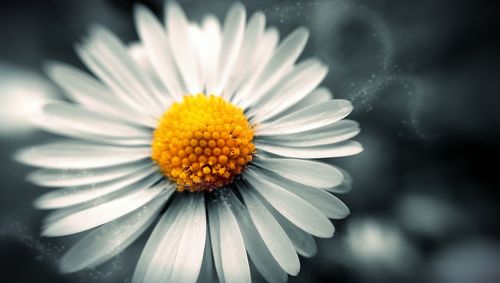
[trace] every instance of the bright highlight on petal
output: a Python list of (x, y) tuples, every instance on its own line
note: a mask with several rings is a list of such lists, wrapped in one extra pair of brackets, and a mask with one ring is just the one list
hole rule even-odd
[(162, 172), (173, 181), (177, 183), (179, 191), (190, 190), (188, 191), (212, 190), (231, 183), (234, 178), (242, 172), (248, 162), (252, 160), (255, 147), (253, 143), (253, 130), (241, 109), (227, 102), (220, 97), (199, 94), (195, 96), (185, 96), (181, 103), (174, 103), (161, 119), (155, 132), (152, 144), (152, 158), (159, 166)]

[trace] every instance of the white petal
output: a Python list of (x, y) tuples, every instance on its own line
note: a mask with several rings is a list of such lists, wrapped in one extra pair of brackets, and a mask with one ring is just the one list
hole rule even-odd
[(314, 239), (311, 235), (297, 227), (270, 206), (268, 206), (272, 214), (279, 223), (289, 237), (298, 253), (303, 256), (309, 258), (314, 256), (317, 252), (317, 246)]
[(249, 264), (242, 235), (235, 217), (231, 211), (228, 203), (223, 197), (217, 198), (217, 204), (216, 204), (219, 217), (220, 229), (220, 243), (222, 267), (224, 274), (224, 279), (228, 282), (242, 283), (251, 282), (250, 271)]
[[(45, 227), (56, 221), (62, 218), (83, 210), (87, 209), (113, 199), (115, 199), (121, 196), (121, 193), (117, 196), (113, 195), (109, 196), (105, 196), (96, 200), (79, 204), (65, 208), (55, 210), (49, 213), (44, 217), (42, 222)], [(127, 191), (125, 194), (129, 192)]]
[(73, 105), (66, 103), (51, 103), (44, 106), (44, 111), (49, 123), (53, 122), (63, 127), (75, 130), (80, 132), (83, 134), (112, 138), (151, 138), (152, 134), (151, 130), (130, 125), (101, 113), (89, 110)]
[(60, 270), (65, 273), (78, 271), (79, 270), (96, 266), (106, 261), (122, 251), (138, 238), (150, 225), (153, 221), (156, 215), (171, 195), (174, 190), (167, 190), (152, 202), (137, 210), (137, 211), (117, 220), (102, 226), (88, 234), (69, 250), (62, 258), (60, 262)]
[(363, 148), (359, 142), (353, 141), (347, 141), (345, 142), (337, 143), (329, 145), (325, 145), (312, 147), (295, 147), (276, 145), (269, 144), (255, 143), (256, 148), (262, 150), (278, 155), (291, 158), (315, 159), (322, 158), (328, 158), (349, 156), (357, 154), (362, 152)]
[(332, 237), (334, 232), (334, 228), (332, 224), (318, 209), (294, 194), (279, 186), (261, 178), (258, 173), (257, 173), (250, 168), (248, 168), (244, 176), (255, 190), (278, 211), (295, 225), (314, 236), (326, 238)]
[[(210, 234), (207, 229), (206, 235), (205, 246), (202, 265), (200, 272), (200, 274), (198, 278), (197, 283), (206, 283), (204, 282), (210, 283), (214, 282), (214, 263), (210, 238)], [(207, 224), (207, 228), (208, 230), (208, 226)]]
[(253, 65), (253, 61), (258, 53), (258, 49), (255, 45), (255, 41), (260, 43), (264, 41), (265, 15), (261, 12), (256, 12), (251, 17), (247, 25), (240, 53), (232, 75), (225, 88), (225, 92), (231, 96), (231, 97), (240, 85), (244, 82), (243, 80), (249, 77), (254, 70), (252, 69)]
[(217, 86), (214, 92), (215, 95), (222, 95), (227, 99), (229, 95), (227, 92), (224, 92), (225, 87), (233, 72), (233, 69), (238, 59), (245, 31), (246, 12), (244, 6), (238, 2), (234, 2), (229, 9), (224, 23), (222, 41), (220, 50), (217, 74), (218, 74)]
[(181, 240), (177, 243), (178, 249), (171, 275), (170, 276), (168, 282), (195, 283), (200, 273), (205, 247), (206, 233), (207, 229), (204, 200), (204, 194), (200, 193), (201, 194), (190, 194), (190, 196), (195, 198), (193, 205), (194, 207), (190, 215), (186, 215), (184, 221), (188, 222), (186, 229), (183, 233)]
[(332, 99), (333, 97), (331, 93), (327, 88), (323, 87), (319, 87), (313, 91), (308, 94), (308, 95), (298, 102), (281, 113), (275, 117), (280, 118), (289, 114), (293, 113), (302, 109), (313, 105), (318, 104), (324, 103)]
[(194, 94), (198, 93), (202, 91), (202, 87), (199, 74), (196, 49), (193, 46), (189, 36), (188, 30), (189, 24), (182, 8), (175, 2), (168, 2), (165, 6), (165, 12), (167, 31), (168, 31), (170, 44), (172, 51), (173, 57), (189, 93)]
[(298, 58), (305, 46), (309, 35), (307, 29), (300, 27), (287, 36), (280, 44), (274, 52), (270, 60), (263, 71), (255, 81), (255, 84), (252, 89), (248, 89), (245, 96), (250, 95), (246, 100), (247, 102), (244, 106), (248, 106), (259, 100), (265, 93), (268, 90), (276, 83), (293, 64)]
[(219, 59), (219, 52), (221, 44), (221, 37), (222, 39), (220, 23), (217, 18), (212, 15), (209, 15), (204, 18), (202, 23), (203, 27), (203, 34), (205, 45), (201, 49), (202, 54), (201, 57), (201, 62), (202, 70), (204, 81), (204, 85), (206, 89), (206, 93), (210, 94), (214, 93), (217, 86), (217, 80), (218, 76), (217, 71)]
[[(178, 197), (185, 209), (180, 217), (175, 220), (164, 234), (160, 244), (157, 248), (148, 268), (144, 280), (146, 282), (196, 282), (200, 270), (205, 241), (205, 233), (201, 241), (202, 245), (187, 242), (190, 236), (198, 240), (197, 235), (190, 235), (191, 232), (197, 232), (196, 224), (202, 225), (201, 221), (206, 221), (204, 215), (199, 217), (204, 210), (203, 203), (204, 199), (202, 194), (196, 195), (192, 194), (183, 195)], [(195, 249), (190, 251), (194, 254), (193, 262), (187, 260), (184, 253), (189, 249), (189, 244), (193, 245)], [(181, 271), (185, 268), (191, 267), (182, 267), (182, 265), (188, 265), (193, 263), (194, 269), (188, 274)], [(198, 257), (196, 253), (200, 254)]]
[(57, 62), (47, 64), (45, 67), (46, 72), (50, 78), (58, 84), (69, 96), (74, 101), (81, 104), (90, 109), (121, 119), (130, 123), (137, 124), (153, 128), (156, 127), (157, 122), (148, 115), (144, 115), (125, 104), (118, 98), (113, 93), (94, 78), (72, 66)]
[[(177, 271), (175, 266), (177, 263), (176, 257), (181, 255), (182, 251), (179, 250), (179, 244), (184, 237), (185, 233), (189, 230), (191, 225), (190, 220), (196, 208), (195, 205), (195, 198), (190, 194), (180, 196), (176, 199), (182, 203), (179, 205), (187, 207), (183, 211), (180, 217), (170, 224), (163, 236), (160, 244), (157, 248), (148, 268), (144, 281), (147, 282), (177, 282), (170, 279)], [(196, 278), (192, 281), (195, 282)]]
[(300, 269), (300, 263), (292, 243), (284, 231), (279, 224), (254, 193), (242, 183), (237, 185), (248, 210), (249, 215), (259, 234), (267, 247), (280, 266), (288, 273), (292, 275), (297, 275)]
[(264, 36), (262, 41), (256, 49), (256, 55), (252, 61), (251, 68), (257, 70), (252, 76), (254, 76), (256, 80), (264, 70), (273, 56), (275, 52), (279, 42), (280, 38), (279, 30), (275, 27), (270, 26), (264, 31)]
[(349, 173), (344, 170), (340, 168), (338, 168), (342, 173), (344, 177), (342, 184), (341, 184), (338, 186), (332, 188), (326, 189), (330, 192), (335, 193), (346, 193), (352, 190), (352, 182), (353, 182), (352, 178)]
[[(163, 214), (161, 218), (156, 225), (143, 250), (131, 281), (135, 283), (142, 282), (153, 282), (146, 279), (148, 278), (155, 277), (159, 278), (164, 271), (166, 265), (171, 264), (175, 255), (171, 249), (161, 248), (170, 242), (171, 243), (170, 248), (173, 248), (180, 238), (181, 234), (177, 226), (187, 224), (181, 221), (185, 211), (190, 207), (194, 200), (193, 198), (187, 200), (183, 195), (177, 194), (176, 195), (171, 204)], [(171, 257), (165, 261), (159, 260), (159, 252)]]
[(351, 138), (360, 133), (359, 125), (357, 122), (350, 120), (342, 120), (335, 123), (320, 128), (314, 129), (304, 132), (286, 135), (268, 136), (262, 138), (262, 140), (270, 143), (295, 147), (306, 147), (323, 145), (337, 143)]
[(108, 181), (123, 177), (138, 171), (144, 168), (153, 166), (150, 161), (141, 161), (127, 164), (95, 169), (68, 170), (54, 169), (39, 169), (32, 172), (26, 177), (28, 181), (39, 186), (52, 187), (65, 187), (86, 185), (96, 183)]
[(137, 189), (132, 193), (105, 203), (79, 211), (56, 220), (43, 228), (42, 235), (47, 236), (59, 236), (68, 235), (84, 231), (106, 223), (118, 218), (131, 212), (146, 204), (154, 198), (165, 189), (166, 185), (162, 183), (154, 187)]
[(343, 174), (336, 168), (327, 164), (315, 161), (298, 159), (274, 158), (256, 157), (252, 164), (259, 167), (272, 172), (282, 177), (307, 186), (321, 188), (329, 188), (342, 184)]
[(202, 29), (201, 25), (195, 22), (190, 22), (188, 28), (190, 42), (193, 47), (195, 51), (195, 60), (197, 64), (197, 67), (199, 78), (201, 90), (204, 91), (205, 81), (205, 60), (204, 55), (205, 57), (205, 52), (204, 48), (206, 48), (205, 35)]
[(298, 133), (328, 125), (340, 120), (347, 116), (352, 110), (352, 104), (346, 100), (335, 99), (321, 104), (317, 104), (309, 107), (307, 107), (269, 123), (263, 123), (258, 126), (256, 130), (256, 135), (280, 135)]
[(132, 41), (127, 44), (128, 52), (131, 58), (143, 72), (150, 76), (153, 81), (157, 84), (159, 79), (155, 73), (152, 65), (149, 60), (146, 49), (144, 45), (141, 41)]
[(133, 91), (132, 95), (140, 102), (145, 102), (151, 106), (151, 111), (163, 111), (164, 107), (170, 103), (169, 98), (156, 87), (151, 77), (138, 66), (131, 56), (128, 47), (123, 44), (118, 37), (104, 27), (98, 26), (94, 26), (91, 32), (90, 46), (97, 48), (99, 53), (107, 54), (113, 63), (109, 62), (105, 62), (116, 68), (115, 72), (119, 72), (122, 77), (128, 79), (131, 87), (133, 88), (128, 91)]
[(252, 62), (247, 68), (248, 69), (247, 74), (243, 80), (241, 85), (232, 99), (233, 103), (245, 109), (249, 104), (251, 92), (259, 77), (272, 57), (274, 51), (279, 40), (279, 33), (277, 29), (272, 27), (265, 31), (261, 41), (258, 46), (252, 46), (256, 49), (254, 58), (250, 58)]
[(251, 123), (259, 123), (274, 117), (298, 102), (319, 85), (326, 75), (328, 71), (328, 67), (324, 65), (317, 59), (310, 59), (302, 62), (297, 65), (277, 82), (271, 89), (264, 94), (260, 100), (256, 101), (247, 115), (254, 116)]
[(148, 158), (150, 154), (150, 147), (119, 147), (100, 145), (81, 142), (67, 141), (60, 141), (31, 147), (18, 151), (15, 155), (16, 160), (22, 163), (29, 165), (50, 168), (68, 169), (72, 168), (77, 169), (97, 168), (122, 164)]
[[(232, 191), (228, 190), (229, 198), (228, 200), (231, 205), (231, 208), (235, 215), (242, 233), (248, 255), (257, 269), (268, 282), (287, 282), (287, 275), (277, 262), (260, 236), (259, 233), (253, 224), (246, 208), (236, 197)], [(290, 244), (291, 250), (293, 253), (293, 258), (296, 258), (298, 263), (298, 258), (294, 248), (285, 234), (286, 239)], [(297, 266), (297, 273), (299, 268), (301, 266)]]
[(220, 223), (217, 209), (216, 205), (215, 200), (208, 200), (208, 209), (209, 229), (211, 242), (214, 261), (219, 282), (224, 283), (226, 282), (222, 265), (221, 252), (221, 242), (220, 227), (221, 223)]
[[(130, 189), (124, 190), (119, 190), (111, 194), (105, 195), (101, 197), (94, 200), (78, 204), (68, 207), (55, 210), (49, 213), (44, 217), (43, 222), (43, 226), (48, 226), (57, 221), (63, 218), (71, 215), (78, 212), (112, 201), (127, 195), (132, 191), (135, 191), (135, 187), (131, 187)], [(172, 184), (166, 184), (166, 187), (170, 187)], [(146, 181), (143, 182), (146, 183)]]
[(119, 190), (114, 193), (106, 195), (94, 200), (78, 204), (68, 207), (55, 210), (47, 214), (43, 219), (43, 226), (48, 226), (57, 221), (63, 218), (73, 214), (105, 203), (119, 198), (129, 194), (131, 190)]
[(180, 77), (174, 61), (166, 32), (160, 23), (150, 10), (142, 5), (136, 5), (134, 11), (137, 29), (142, 42), (146, 50), (149, 60), (161, 81), (162, 81), (171, 96), (177, 100), (181, 100), (183, 95), (188, 91), (179, 82)]
[[(149, 55), (144, 43), (140, 41), (135, 41), (128, 43), (127, 48), (131, 58), (140, 69), (140, 72), (144, 73), (150, 80), (154, 86), (162, 96), (161, 98), (164, 109), (168, 108), (175, 99), (175, 97), (169, 90), (160, 77), (160, 76), (151, 62)], [(176, 82), (180, 82), (180, 79), (177, 79)]]
[[(120, 80), (116, 78), (112, 72), (110, 67), (105, 64), (106, 60), (102, 55), (98, 54), (95, 50), (91, 52), (89, 47), (81, 44), (75, 44), (75, 50), (77, 54), (84, 63), (106, 86), (108, 88), (118, 97), (121, 102), (125, 103), (128, 107), (132, 108), (136, 112), (140, 112), (146, 109), (141, 103), (138, 103), (136, 99), (129, 93), (128, 88), (125, 84), (127, 83)], [(150, 116), (149, 118), (153, 120), (155, 119), (150, 113), (146, 113)]]
[[(41, 129), (53, 134), (80, 140), (101, 144), (127, 146), (148, 146), (151, 144), (152, 136), (152, 130), (148, 128), (142, 136), (143, 137), (132, 137), (128, 138), (124, 137), (116, 137), (89, 133), (90, 132), (98, 132), (101, 130), (94, 127), (89, 129), (89, 127), (85, 125), (82, 130), (79, 127), (52, 114), (43, 113), (35, 119), (34, 124)], [(122, 133), (114, 133), (120, 135)], [(109, 117), (105, 118), (109, 120)]]
[[(96, 25), (92, 30), (90, 40), (87, 46), (87, 50), (96, 58), (100, 65), (106, 72), (107, 76), (114, 77), (115, 87), (128, 94), (130, 98), (150, 111), (153, 116), (159, 116), (168, 102), (167, 97), (156, 88), (150, 77), (143, 72), (137, 65), (131, 57), (128, 50), (116, 36), (106, 29)], [(106, 75), (100, 74), (101, 79), (107, 79)]]
[(89, 201), (125, 188), (130, 186), (133, 189), (150, 186), (164, 177), (160, 174), (156, 172), (159, 170), (155, 167), (151, 166), (120, 179), (101, 183), (53, 190), (53, 191), (44, 194), (36, 199), (34, 203), (35, 207), (42, 209), (53, 209), (66, 207)]
[(258, 168), (253, 169), (262, 177), (266, 178), (268, 181), (288, 190), (311, 204), (323, 213), (327, 217), (333, 219), (341, 219), (346, 217), (350, 213), (348, 207), (339, 199), (328, 192), (327, 191), (289, 181), (283, 178), (271, 175), (267, 172)]

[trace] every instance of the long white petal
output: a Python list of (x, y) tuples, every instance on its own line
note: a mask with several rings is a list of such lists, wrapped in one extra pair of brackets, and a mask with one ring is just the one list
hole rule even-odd
[(251, 282), (249, 263), (248, 260), (242, 235), (235, 217), (224, 197), (219, 197), (216, 204), (220, 223), (220, 243), (222, 267), (226, 282), (231, 282), (240, 283)]
[(304, 108), (296, 112), (290, 114), (272, 122), (268, 123), (263, 123), (258, 126), (256, 130), (256, 135), (280, 135), (298, 133), (328, 125), (340, 120), (347, 116), (352, 110), (352, 106), (349, 101), (337, 99), (323, 103)]
[[(175, 255), (171, 251), (161, 247), (170, 242), (173, 244), (169, 247), (173, 247), (179, 239), (181, 234), (179, 229), (175, 229), (178, 225), (185, 224), (181, 221), (185, 211), (187, 210), (192, 202), (181, 195), (177, 194), (176, 195), (171, 204), (164, 213), (156, 225), (144, 248), (137, 264), (133, 275), (132, 282), (136, 283), (143, 282), (152, 282), (147, 278), (155, 277), (159, 278), (162, 274), (167, 264), (171, 264)], [(171, 257), (166, 259), (167, 261), (158, 260), (157, 256), (160, 252)]]
[(100, 145), (81, 142), (69, 141), (61, 141), (40, 145), (34, 146), (20, 150), (15, 155), (15, 159), (24, 164), (48, 168), (71, 169), (78, 169), (97, 168), (116, 165), (141, 160), (149, 157), (150, 151), (150, 147), (119, 147)]
[(253, 61), (258, 53), (258, 49), (255, 45), (255, 41), (260, 43), (264, 41), (265, 23), (265, 14), (259, 11), (252, 15), (248, 22), (245, 33), (239, 56), (232, 75), (225, 88), (226, 93), (232, 98), (232, 96), (237, 89), (251, 74), (254, 70), (252, 69), (253, 65)]
[(107, 29), (101, 26), (94, 26), (91, 32), (91, 45), (99, 49), (99, 52), (108, 54), (109, 58), (114, 62), (112, 66), (117, 69), (116, 72), (123, 72), (121, 75), (128, 80), (132, 89), (128, 90), (136, 92), (133, 93), (139, 102), (147, 103), (152, 111), (162, 111), (165, 106), (169, 101), (168, 97), (158, 89), (146, 72), (143, 72), (132, 58), (128, 49), (120, 40), (120, 39)]
[(134, 11), (137, 29), (142, 42), (146, 50), (149, 59), (158, 76), (169, 92), (171, 96), (177, 100), (181, 100), (183, 95), (188, 91), (179, 82), (180, 77), (174, 61), (166, 32), (160, 23), (150, 10), (142, 5), (136, 5)]
[(217, 73), (218, 73), (217, 85), (218, 85), (214, 91), (216, 95), (223, 95), (226, 99), (229, 98), (229, 93), (225, 92), (224, 93), (225, 87), (233, 72), (233, 69), (238, 59), (243, 40), (245, 29), (246, 12), (244, 7), (241, 3), (235, 2), (229, 9), (224, 23), (222, 41), (220, 51), (218, 67)]
[[(87, 45), (79, 44), (75, 44), (75, 50), (77, 54), (84, 63), (120, 100), (131, 108), (136, 112), (140, 112), (147, 108), (140, 102), (137, 99), (129, 90), (131, 88), (127, 85), (127, 81), (117, 78), (111, 67), (104, 63), (110, 61), (96, 50), (91, 48)], [(150, 119), (154, 119), (156, 118), (148, 113)]]
[[(246, 208), (236, 197), (232, 191), (228, 190), (229, 198), (228, 200), (235, 215), (242, 233), (248, 255), (257, 269), (268, 282), (286, 282), (287, 278), (287, 275), (276, 261), (259, 234), (259, 232), (254, 226)], [(293, 257), (298, 258), (294, 248), (290, 243), (291, 250), (293, 253)], [(286, 236), (285, 234), (286, 239), (290, 242)]]
[(59, 264), (61, 271), (65, 273), (74, 272), (86, 268), (90, 268), (98, 265), (106, 261), (122, 251), (138, 238), (150, 225), (154, 220), (156, 215), (171, 195), (174, 190), (167, 190), (148, 204), (137, 210), (137, 211), (117, 220), (102, 226), (88, 234), (70, 249), (62, 258)]
[(282, 215), (269, 205), (267, 205), (268, 208), (277, 221), (278, 221), (292, 242), (297, 252), (301, 255), (309, 258), (314, 256), (317, 252), (317, 246), (315, 241), (313, 237), (309, 234), (296, 226), (284, 217)]
[(92, 53), (105, 69), (109, 75), (113, 76), (116, 83), (120, 86), (122, 91), (128, 93), (129, 97), (150, 111), (155, 116), (161, 115), (165, 105), (167, 97), (158, 90), (149, 76), (144, 73), (137, 65), (130, 55), (127, 48), (123, 44), (116, 36), (106, 29), (100, 26), (95, 26), (91, 31), (90, 41), (87, 45), (88, 51)]
[(189, 223), (180, 240), (177, 244), (178, 245), (178, 249), (171, 275), (168, 282), (196, 283), (196, 282), (200, 272), (204, 253), (207, 227), (206, 223), (207, 221), (205, 213), (204, 194), (200, 193), (192, 196), (196, 199), (193, 204), (194, 208), (190, 216), (186, 216), (185, 221)]
[[(125, 190), (119, 190), (111, 194), (105, 195), (94, 200), (78, 204), (68, 207), (55, 210), (49, 213), (44, 217), (43, 222), (43, 226), (48, 226), (57, 221), (63, 218), (84, 210), (86, 210), (114, 200), (118, 199), (127, 195), (132, 191), (134, 191), (135, 187)], [(165, 186), (168, 187), (172, 185), (168, 184)], [(143, 182), (146, 183), (146, 180)]]
[[(176, 276), (180, 262), (177, 261), (178, 257), (182, 257), (184, 251), (180, 249), (181, 246), (186, 247), (185, 242), (189, 236), (187, 234), (193, 226), (191, 222), (193, 219), (195, 211), (197, 211), (197, 201), (193, 194), (189, 194), (179, 197), (179, 201), (183, 201), (182, 205), (186, 207), (181, 216), (173, 222), (164, 234), (160, 244), (157, 249), (152, 259), (144, 280), (146, 282), (183, 282), (185, 281), (176, 281), (171, 277)], [(196, 282), (199, 270), (198, 266), (198, 271), (193, 279), (185, 282)], [(200, 258), (199, 267), (201, 264), (201, 260)], [(184, 245), (180, 243), (184, 241)], [(202, 252), (204, 247), (202, 247)]]
[[(74, 187), (56, 189), (44, 194), (36, 199), (34, 202), (35, 207), (42, 209), (54, 209), (66, 207), (89, 201), (125, 188), (129, 186), (135, 189), (138, 187), (143, 187), (152, 185), (164, 177), (161, 174), (157, 173), (157, 168), (151, 166), (120, 179), (101, 183)], [(144, 179), (149, 176), (149, 178)]]
[(341, 157), (354, 155), (359, 153), (363, 151), (363, 147), (359, 142), (353, 141), (347, 141), (345, 142), (337, 143), (329, 145), (325, 145), (312, 147), (295, 147), (278, 145), (268, 144), (264, 144), (260, 142), (255, 143), (256, 148), (262, 150), (278, 155), (291, 158), (315, 159), (326, 158)]
[(206, 93), (204, 88), (205, 86), (205, 82), (206, 76), (205, 69), (206, 58), (204, 58), (206, 53), (204, 49), (206, 48), (205, 35), (201, 25), (196, 22), (191, 21), (188, 26), (188, 33), (191, 45), (194, 49), (195, 53), (195, 60), (197, 67), (200, 85), (200, 90)]
[(327, 164), (315, 161), (298, 159), (278, 158), (273, 158), (259, 157), (258, 155), (252, 163), (256, 166), (272, 172), (282, 177), (304, 185), (320, 188), (329, 188), (342, 184), (343, 174), (337, 168)]
[(217, 71), (219, 59), (219, 51), (221, 46), (221, 42), (222, 34), (220, 25), (219, 21), (216, 17), (212, 15), (207, 15), (203, 20), (202, 26), (203, 30), (203, 36), (205, 41), (205, 45), (201, 49), (202, 54), (201, 57), (201, 63), (203, 71), (204, 84), (205, 88), (207, 94), (213, 94), (217, 86), (217, 77), (218, 79)]
[(113, 180), (122, 177), (126, 176), (147, 167), (154, 166), (150, 161), (140, 161), (137, 162), (109, 167), (94, 169), (76, 169), (72, 170), (50, 169), (38, 169), (28, 174), (27, 179), (30, 182), (39, 186), (52, 187), (65, 187), (85, 185)]
[(168, 2), (165, 6), (166, 25), (169, 36), (170, 45), (172, 50), (173, 57), (189, 93), (193, 94), (201, 92), (202, 88), (198, 67), (196, 50), (192, 45), (188, 32), (189, 24), (185, 14), (181, 7), (175, 2)]
[(280, 177), (273, 176), (264, 170), (257, 168), (253, 169), (261, 176), (265, 178), (269, 181), (291, 192), (305, 200), (322, 212), (327, 217), (333, 219), (341, 219), (346, 217), (350, 213), (348, 207), (343, 202), (333, 195), (326, 191), (309, 186), (305, 186), (295, 182), (290, 181)]
[(237, 185), (248, 210), (249, 215), (259, 234), (272, 255), (283, 269), (288, 273), (292, 275), (297, 275), (300, 269), (300, 263), (292, 243), (282, 228), (272, 215), (252, 191), (242, 183)]
[(327, 102), (327, 101), (332, 100), (333, 97), (331, 93), (327, 88), (323, 87), (318, 87), (301, 100), (284, 111), (276, 116), (275, 118), (280, 118), (310, 106)]
[(260, 177), (258, 173), (254, 172), (251, 168), (248, 168), (244, 176), (255, 190), (278, 211), (295, 225), (314, 236), (326, 238), (332, 237), (334, 232), (334, 227), (330, 221), (316, 208), (304, 200), (283, 188)]
[[(153, 128), (156, 127), (156, 121), (149, 116), (142, 114), (121, 101), (118, 97), (107, 88), (91, 76), (83, 72), (72, 66), (58, 62), (45, 64), (45, 69), (48, 76), (62, 88), (72, 100), (83, 105), (89, 109), (104, 113), (131, 123)], [(128, 115), (122, 115), (125, 111)]]
[(51, 103), (44, 106), (43, 110), (50, 120), (49, 122), (53, 121), (63, 127), (73, 129), (85, 134), (93, 135), (112, 138), (151, 138), (152, 134), (151, 130), (130, 125), (101, 113), (83, 108), (67, 103)]
[(73, 214), (105, 203), (122, 197), (128, 195), (131, 191), (135, 191), (135, 187), (125, 190), (119, 190), (111, 194), (105, 195), (94, 200), (78, 204), (68, 207), (55, 210), (49, 213), (44, 217), (43, 222), (43, 226), (48, 226), (57, 221), (63, 218)]
[(154, 187), (138, 189), (134, 192), (114, 200), (92, 207), (85, 209), (63, 217), (43, 227), (42, 235), (47, 236), (59, 236), (68, 235), (84, 231), (93, 228), (111, 221), (129, 213), (144, 205), (156, 197), (160, 193), (165, 190), (166, 184), (162, 183)]
[(307, 147), (331, 144), (344, 141), (357, 135), (360, 131), (358, 123), (352, 120), (342, 120), (335, 123), (319, 128), (314, 129), (304, 132), (286, 135), (268, 136), (262, 138), (262, 140), (270, 143), (295, 147)]
[[(56, 210), (54, 210), (49, 213), (44, 217), (42, 222), (45, 227), (63, 218), (80, 211), (99, 205), (103, 203), (120, 197), (122, 194), (117, 193), (116, 195), (114, 194), (102, 197), (96, 200), (83, 203), (68, 207)], [(127, 194), (130, 191), (126, 191), (123, 195)]]
[(215, 281), (214, 274), (214, 263), (211, 242), (210, 238), (210, 234), (208, 231), (208, 225), (207, 223), (207, 228), (205, 244), (205, 250), (204, 250), (202, 266), (200, 272), (200, 274), (198, 278), (197, 283), (210, 283)]
[[(140, 137), (114, 137), (107, 134), (101, 135), (97, 133), (89, 133), (92, 132), (98, 132), (102, 130), (94, 127), (89, 130), (89, 126), (86, 125), (81, 129), (76, 125), (57, 116), (52, 114), (43, 113), (35, 119), (34, 124), (40, 129), (56, 135), (94, 143), (111, 145), (128, 146), (149, 146), (151, 143), (153, 130), (144, 128), (144, 134)], [(111, 118), (105, 116), (105, 120)], [(121, 133), (117, 134), (121, 136)], [(107, 123), (108, 127), (109, 123)]]
[(275, 53), (275, 52), (280, 40), (280, 35), (279, 31), (276, 27), (272, 26), (265, 30), (263, 39), (262, 44), (258, 44), (261, 45), (257, 47), (256, 54), (252, 61), (251, 68), (257, 70), (252, 76), (256, 79), (250, 79), (255, 82), (255, 81), (261, 74), (267, 66), (269, 62)]
[(263, 95), (261, 99), (255, 102), (247, 116), (252, 116), (252, 123), (260, 123), (276, 116), (302, 99), (320, 84), (328, 72), (328, 67), (324, 65), (317, 59), (308, 59), (300, 63), (294, 67), (284, 76), (268, 91)]
[(300, 27), (291, 33), (282, 41), (273, 54), (272, 57), (262, 72), (256, 80), (254, 86), (248, 90), (247, 95), (251, 95), (246, 99), (247, 103), (245, 106), (248, 106), (259, 100), (265, 93), (268, 90), (276, 83), (293, 64), (299, 56), (304, 48), (310, 33), (304, 27)]
[(215, 266), (219, 282), (224, 283), (226, 282), (222, 265), (221, 252), (221, 237), (220, 232), (221, 234), (220, 228), (221, 222), (220, 224), (219, 218), (218, 211), (215, 200), (209, 200), (207, 209), (209, 218), (209, 229), (211, 242), (214, 261)]
[(248, 72), (241, 85), (233, 96), (231, 101), (235, 104), (243, 108), (248, 107), (250, 99), (251, 92), (257, 82), (256, 82), (268, 63), (271, 59), (279, 40), (279, 33), (277, 29), (273, 27), (266, 30), (262, 38), (262, 42), (257, 46), (254, 46), (256, 49), (254, 58), (252, 58), (250, 66), (248, 66)]

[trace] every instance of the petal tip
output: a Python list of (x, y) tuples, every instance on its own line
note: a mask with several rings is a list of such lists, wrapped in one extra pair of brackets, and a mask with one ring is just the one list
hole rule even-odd
[(55, 233), (54, 233), (53, 229), (50, 229), (50, 227), (43, 227), (40, 233), (41, 236), (44, 237), (54, 237), (59, 236)]
[(25, 165), (29, 165), (29, 151), (33, 150), (32, 149), (28, 147), (29, 148), (25, 148), (17, 150), (12, 156), (12, 160)]

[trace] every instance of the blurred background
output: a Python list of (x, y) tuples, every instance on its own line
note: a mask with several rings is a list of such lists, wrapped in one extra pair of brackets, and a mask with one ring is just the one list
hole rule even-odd
[[(360, 122), (363, 131), (358, 138), (366, 150), (358, 156), (331, 160), (350, 172), (354, 180), (352, 192), (341, 196), (353, 212), (348, 218), (336, 223), (336, 235), (331, 239), (318, 241), (318, 255), (311, 259), (302, 259), (302, 272), (289, 282), (393, 282), (486, 283), (500, 282), (500, 205), (499, 201), (500, 119), (500, 72), (499, 11), (492, 1), (440, 0), (405, 1), (397, 0), (350, 0), (294, 1), (242, 0), (250, 13), (259, 10), (266, 12), (268, 24), (277, 26), (283, 36), (300, 25), (311, 29), (311, 38), (302, 57), (318, 56), (331, 67), (325, 82), (337, 98), (351, 99), (356, 109), (350, 118)], [(31, 122), (43, 102), (63, 97), (61, 93), (40, 71), (45, 60), (56, 59), (84, 68), (73, 51), (73, 44), (82, 38), (92, 23), (106, 25), (125, 41), (137, 41), (132, 16), (133, 1), (124, 0), (48, 1), (0, 1), (0, 165), (0, 282), (128, 282), (147, 236), (144, 236), (116, 258), (96, 269), (68, 275), (58, 275), (56, 263), (59, 257), (80, 235), (53, 239), (39, 237), (40, 222), (46, 212), (33, 209), (32, 201), (45, 190), (26, 183), (23, 177), (31, 170), (12, 161), (12, 153), (20, 147), (48, 140), (52, 136), (32, 129)], [(222, 18), (231, 1), (226, 0), (206, 1), (179, 1), (191, 20), (200, 20), (207, 11)], [(162, 1), (139, 1), (162, 15)]]

